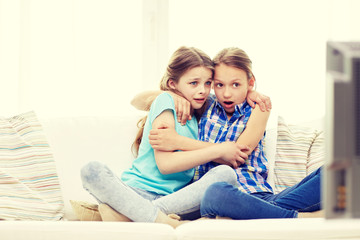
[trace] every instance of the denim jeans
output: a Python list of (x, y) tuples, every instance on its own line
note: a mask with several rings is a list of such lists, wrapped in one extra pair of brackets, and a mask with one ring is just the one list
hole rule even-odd
[(160, 210), (167, 214), (173, 213), (181, 215), (199, 211), (201, 200), (207, 188), (212, 184), (216, 182), (225, 182), (231, 185), (237, 183), (235, 171), (228, 166), (222, 165), (212, 169), (198, 181), (190, 184), (176, 192), (165, 196), (128, 186), (105, 165), (99, 162), (90, 162), (81, 169), (81, 177), (84, 188), (97, 199), (99, 203), (103, 203), (107, 204), (120, 213), (137, 222), (154, 222)]
[(215, 183), (208, 188), (202, 200), (200, 210), (201, 216), (213, 218), (217, 216), (228, 217), (235, 219), (249, 219), (272, 218), (296, 218), (299, 212), (308, 212), (320, 210), (320, 202), (321, 192), (320, 188), (321, 172), (321, 168), (320, 168), (310, 174), (297, 184), (284, 190), (277, 194), (267, 192), (265, 193), (256, 193), (250, 194), (239, 191), (237, 188), (226, 183)]

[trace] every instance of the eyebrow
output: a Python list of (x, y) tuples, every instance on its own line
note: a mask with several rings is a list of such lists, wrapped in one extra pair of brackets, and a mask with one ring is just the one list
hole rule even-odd
[[(242, 81), (242, 79), (238, 78), (230, 80), (232, 82), (238, 81)], [(214, 78), (214, 81), (219, 81), (223, 82), (223, 80), (218, 79)]]
[[(189, 80), (201, 80), (201, 78), (199, 77), (196, 77), (192, 78), (187, 79)], [(205, 81), (212, 80), (214, 79), (210, 77), (211, 78), (209, 78)]]

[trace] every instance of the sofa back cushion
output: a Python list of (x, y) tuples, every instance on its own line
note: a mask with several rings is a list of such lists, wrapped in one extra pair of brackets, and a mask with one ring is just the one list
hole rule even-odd
[(64, 205), (60, 189), (59, 181), (53, 156), (42, 129), (42, 127), (34, 112), (29, 112), (8, 118), (0, 117), (0, 219), (11, 220), (58, 220), (62, 218)]
[(123, 170), (131, 166), (132, 161), (134, 157), (131, 151), (131, 147), (138, 129), (136, 124), (145, 113), (141, 112), (132, 112), (121, 116), (81, 117), (69, 117), (46, 119), (42, 120), (46, 134), (48, 138), (50, 146), (53, 152), (58, 171), (60, 182), (62, 187), (65, 207), (65, 218), (69, 220), (75, 220), (77, 218), (71, 207), (70, 200), (80, 200), (95, 203), (97, 202), (87, 191), (83, 189), (80, 174), (80, 169), (86, 164), (91, 161), (99, 161), (105, 164), (120, 177)]

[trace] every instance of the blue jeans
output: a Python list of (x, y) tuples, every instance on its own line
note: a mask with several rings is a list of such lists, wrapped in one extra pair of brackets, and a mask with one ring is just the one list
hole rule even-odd
[(206, 217), (213, 218), (217, 216), (225, 217), (229, 217), (233, 219), (252, 219), (275, 218), (296, 218), (299, 212), (307, 212), (316, 211), (321, 209), (320, 202), (321, 192), (320, 188), (321, 172), (321, 167), (306, 177), (300, 182), (293, 186), (288, 188), (277, 194), (269, 193), (270, 192), (248, 194), (240, 191), (235, 187), (226, 183), (215, 183), (208, 188), (202, 200), (200, 210), (201, 216)]
[(84, 188), (97, 199), (99, 203), (103, 203), (107, 204), (120, 213), (137, 222), (154, 222), (160, 210), (167, 214), (174, 213), (180, 215), (188, 214), (199, 211), (201, 200), (207, 188), (212, 184), (216, 182), (225, 182), (231, 185), (237, 183), (236, 174), (233, 169), (228, 166), (223, 165), (212, 169), (198, 181), (194, 182), (175, 192), (166, 196), (131, 187), (127, 185), (119, 178), (105, 165), (99, 162), (90, 162), (81, 169), (81, 177)]

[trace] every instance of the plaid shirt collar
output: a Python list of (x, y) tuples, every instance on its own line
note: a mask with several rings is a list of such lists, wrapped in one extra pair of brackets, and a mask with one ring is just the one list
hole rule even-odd
[[(229, 120), (229, 122), (233, 122), (241, 117), (245, 115), (251, 111), (251, 106), (247, 103), (246, 99), (245, 101), (235, 106), (235, 110), (232, 116)], [(222, 118), (223, 119), (227, 119), (227, 116), (226, 112), (223, 107), (216, 98), (214, 101), (214, 107), (216, 111), (216, 114)]]

